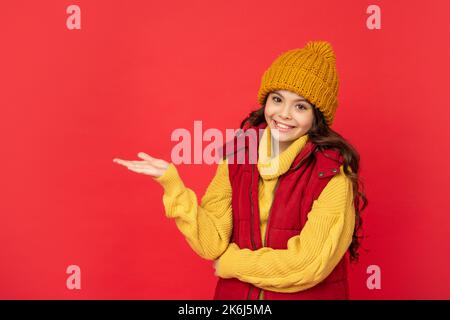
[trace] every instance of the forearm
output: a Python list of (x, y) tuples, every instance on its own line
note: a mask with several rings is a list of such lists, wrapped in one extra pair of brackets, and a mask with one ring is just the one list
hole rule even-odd
[(163, 177), (157, 179), (164, 187), (163, 203), (165, 208), (166, 216), (175, 220), (177, 227), (184, 236), (191, 247), (197, 254), (206, 259), (211, 260), (218, 258), (226, 249), (228, 245), (232, 230), (231, 199), (227, 193), (220, 193), (214, 185), (211, 185), (202, 200), (202, 204), (198, 206), (198, 200), (196, 194), (190, 189), (185, 187), (175, 167), (172, 163)]

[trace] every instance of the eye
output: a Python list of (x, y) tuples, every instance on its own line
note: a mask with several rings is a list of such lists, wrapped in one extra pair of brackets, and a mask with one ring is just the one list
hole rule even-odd
[[(278, 97), (276, 96), (273, 96), (272, 100), (275, 102), (279, 102), (282, 100)], [(280, 100), (280, 101), (275, 100), (277, 99)]]
[(299, 108), (296, 109), (301, 110), (307, 110), (307, 107), (301, 104), (295, 106)]

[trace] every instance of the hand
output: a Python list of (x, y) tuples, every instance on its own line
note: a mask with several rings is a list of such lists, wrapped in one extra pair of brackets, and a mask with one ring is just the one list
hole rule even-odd
[(235, 270), (235, 263), (233, 262), (236, 257), (236, 254), (241, 250), (237, 244), (231, 241), (223, 254), (213, 262), (213, 266), (215, 270), (214, 275), (223, 279), (229, 278), (236, 277)]
[(169, 163), (161, 159), (154, 158), (147, 154), (143, 152), (139, 152), (137, 156), (144, 160), (142, 161), (131, 161), (114, 158), (113, 162), (126, 166), (130, 170), (139, 173), (152, 176), (152, 177), (157, 178), (163, 175), (167, 169), (169, 165)]
[(215, 268), (214, 275), (218, 277), (218, 268), (219, 258), (215, 260), (214, 260), (213, 264), (214, 270)]

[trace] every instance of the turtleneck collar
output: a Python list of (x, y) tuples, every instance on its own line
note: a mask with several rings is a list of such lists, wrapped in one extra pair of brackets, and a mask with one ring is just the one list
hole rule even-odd
[(285, 173), (291, 166), (294, 160), (308, 141), (308, 135), (306, 134), (300, 137), (289, 145), (290, 146), (278, 155), (272, 156), (274, 152), (272, 145), (273, 145), (273, 138), (270, 131), (270, 127), (268, 125), (264, 131), (261, 138), (258, 150), (259, 155), (257, 167), (261, 176), (264, 180), (268, 180), (276, 178)]

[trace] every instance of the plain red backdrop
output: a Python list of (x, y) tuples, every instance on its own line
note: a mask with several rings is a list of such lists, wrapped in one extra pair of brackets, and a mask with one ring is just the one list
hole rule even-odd
[[(162, 200), (162, 189), (151, 177), (137, 174), (112, 162), (112, 158), (137, 159), (139, 150), (170, 161), (171, 133), (177, 128), (185, 128), (192, 132), (194, 120), (201, 120), (204, 128), (238, 128), (241, 120), (252, 110), (258, 107), (256, 97), (262, 74), (279, 53), (303, 46), (308, 40), (327, 40), (335, 49), (340, 80), (339, 105), (333, 127), (357, 148), (361, 156), (361, 174), (370, 204), (363, 214), (366, 235), (359, 264), (351, 267), (351, 298), (356, 299), (411, 299), (450, 298), (450, 207), (447, 193), (450, 179), (448, 137), (448, 104), (449, 46), (448, 1), (324, 1), (236, 1), (48, 1), (9, 1), (2, 4), (0, 12), (0, 32), (2, 44), (0, 67), (1, 106), (0, 299), (211, 299), (216, 281), (211, 261), (203, 260), (192, 251), (172, 220), (165, 218)], [(178, 165), (179, 171), (186, 185), (195, 191), (200, 200), (216, 169), (216, 165)], [(67, 290), (66, 285), (66, 267), (73, 264), (81, 267), (81, 290)], [(368, 30), (366, 7), (375, 3), (381, 7), (381, 30)], [(68, 30), (66, 9), (71, 3), (81, 7), (81, 30)], [(367, 269), (371, 264), (381, 267), (381, 290), (370, 290), (366, 287)]]

